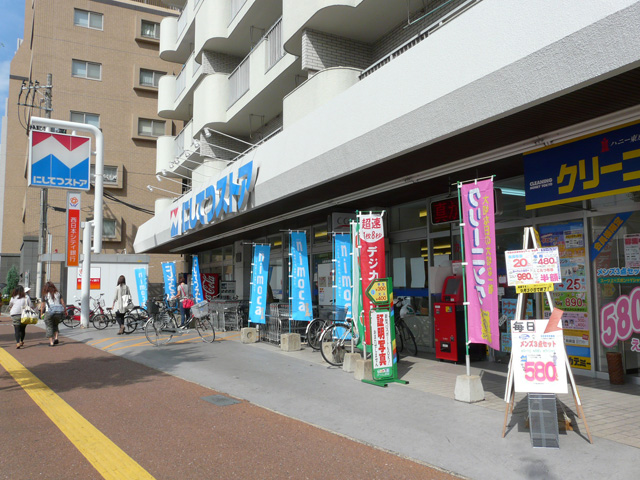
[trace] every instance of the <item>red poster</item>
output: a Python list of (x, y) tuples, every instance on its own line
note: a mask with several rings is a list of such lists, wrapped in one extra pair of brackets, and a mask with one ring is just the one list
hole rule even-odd
[(79, 193), (67, 192), (67, 237), (66, 260), (67, 266), (79, 266), (80, 230), (80, 208), (81, 206)]
[(219, 291), (219, 274), (207, 273), (201, 273), (201, 280), (203, 292), (204, 300), (211, 301), (218, 295)]
[[(364, 293), (374, 279), (386, 277), (385, 264), (385, 253), (384, 234), (382, 214), (358, 214), (359, 223), (360, 251), (360, 263), (362, 282), (362, 290)], [(370, 333), (370, 312), (374, 305), (366, 295), (362, 295), (363, 302), (365, 333), (365, 344), (371, 344)]]

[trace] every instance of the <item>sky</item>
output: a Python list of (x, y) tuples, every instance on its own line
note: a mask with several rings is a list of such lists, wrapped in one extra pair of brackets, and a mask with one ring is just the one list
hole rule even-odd
[[(9, 84), (10, 63), (17, 49), (17, 38), (23, 38), (25, 0), (0, 0), (0, 33), (0, 122), (5, 113), (5, 101), (7, 97)], [(9, 104), (13, 103), (10, 99)]]

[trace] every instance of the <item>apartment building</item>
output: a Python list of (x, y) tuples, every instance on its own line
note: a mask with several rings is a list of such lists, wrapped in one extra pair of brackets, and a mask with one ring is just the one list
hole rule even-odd
[[(35, 293), (38, 249), (41, 232), (41, 189), (26, 187), (28, 141), (27, 126), (30, 116), (46, 117), (45, 96), (48, 74), (52, 79), (51, 118), (89, 124), (100, 128), (104, 136), (104, 203), (103, 254), (133, 254), (133, 242), (138, 226), (150, 218), (158, 194), (145, 188), (153, 176), (158, 136), (173, 134), (182, 123), (160, 118), (157, 114), (158, 81), (161, 76), (176, 71), (176, 65), (159, 59), (160, 25), (163, 19), (177, 17), (178, 12), (156, 0), (59, 0), (55, 2), (25, 0), (24, 39), (11, 62), (9, 96), (3, 152), (6, 156), (4, 175), (4, 201), (1, 251), (4, 271), (15, 262)], [(66, 254), (66, 190), (52, 189), (48, 190), (45, 245), (52, 238), (48, 249), (54, 261), (45, 264), (46, 275), (58, 284), (64, 284), (64, 262), (55, 261)], [(93, 188), (81, 194), (81, 221), (93, 218), (94, 192)], [(150, 282), (162, 282), (160, 256), (153, 255), (149, 267)]]
[[(547, 245), (561, 246), (567, 279), (554, 299), (572, 315), (565, 336), (570, 362), (577, 373), (594, 376), (607, 375), (606, 352), (622, 352), (626, 373), (637, 381), (640, 377), (640, 332), (606, 314), (617, 300), (640, 295), (637, 278), (622, 267), (636, 268), (634, 240), (640, 233), (638, 158), (640, 135), (640, 40), (636, 34), (640, 16), (640, 3), (630, 0), (603, 2), (508, 2), (501, 0), (167, 0), (182, 14), (162, 20), (159, 57), (181, 66), (179, 74), (160, 77), (157, 110), (159, 117), (185, 123), (180, 133), (159, 137), (155, 171), (162, 183), (152, 181), (151, 188), (173, 182), (188, 184), (191, 191), (157, 201), (154, 217), (139, 227), (134, 244), (136, 252), (198, 254), (201, 269), (234, 281), (239, 298), (248, 298), (252, 243), (271, 244), (270, 283), (275, 297), (287, 302), (288, 230), (306, 230), (313, 282), (317, 282), (319, 265), (332, 261), (331, 233), (358, 211), (385, 210), (387, 267), (398, 295), (412, 297), (417, 314), (408, 320), (423, 350), (434, 351), (433, 303), (441, 296), (442, 273), (461, 257), (458, 220), (433, 214), (440, 201), (456, 200), (456, 183), (492, 176), (502, 204), (497, 217), (498, 275), (505, 275), (504, 251), (521, 248), (523, 227), (536, 226)], [(516, 294), (505, 283), (499, 293), (504, 315)], [(538, 319), (546, 313), (544, 302), (536, 299), (531, 308)]]

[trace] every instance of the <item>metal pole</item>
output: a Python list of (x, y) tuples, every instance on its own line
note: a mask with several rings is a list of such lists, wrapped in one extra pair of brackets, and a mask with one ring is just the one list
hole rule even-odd
[[(41, 258), (45, 252), (45, 239), (47, 235), (47, 220), (48, 198), (48, 189), (41, 188), (40, 203), (41, 215), (40, 222), (39, 245), (38, 251), (39, 255), (37, 266), (36, 291), (36, 296), (40, 297), (43, 286), (43, 278), (44, 274), (43, 269), (43, 263)], [(44, 114), (47, 119), (51, 119), (52, 103), (52, 74), (48, 73), (47, 76), (47, 84), (45, 90), (45, 110)]]
[(91, 237), (93, 222), (83, 222), (82, 227), (84, 228), (83, 237), (83, 257), (81, 295), (81, 323), (82, 327), (88, 328), (90, 307), (89, 303), (90, 293), (90, 280), (91, 258)]
[(462, 266), (463, 303), (464, 305), (465, 343), (466, 353), (465, 357), (466, 375), (470, 377), (470, 364), (469, 345), (468, 322), (468, 309), (466, 285), (466, 272), (464, 238), (464, 221), (462, 209), (461, 189), (462, 183), (458, 182), (458, 201), (459, 211), (461, 252)]

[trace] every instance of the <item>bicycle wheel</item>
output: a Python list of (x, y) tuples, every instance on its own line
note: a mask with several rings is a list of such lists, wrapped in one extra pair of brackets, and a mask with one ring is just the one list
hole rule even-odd
[(215, 333), (214, 329), (213, 324), (209, 318), (207, 316), (200, 318), (194, 318), (195, 327), (203, 342), (213, 343), (215, 339)]
[(401, 327), (403, 335), (402, 336), (404, 344), (403, 347), (406, 348), (406, 354), (410, 356), (416, 356), (418, 351), (417, 348), (417, 344), (415, 338), (413, 334), (406, 324), (403, 323)]
[(146, 321), (149, 317), (148, 311), (144, 308), (140, 306), (136, 306), (127, 312), (127, 314), (137, 320), (142, 320)]
[(95, 328), (99, 330), (103, 330), (104, 329), (109, 325), (110, 321), (110, 320), (106, 315), (102, 314), (96, 314), (92, 319), (92, 323)]
[(346, 352), (346, 344), (350, 331), (349, 325), (340, 323), (336, 323), (325, 329), (320, 340), (321, 346), (320, 352), (327, 363), (334, 366), (342, 366), (344, 360), (344, 356)]
[(402, 353), (404, 349), (404, 343), (403, 332), (399, 325), (395, 325), (396, 350), (399, 358), (400, 353)]
[(74, 328), (80, 325), (81, 321), (81, 311), (78, 307), (72, 306), (68, 306), (65, 312), (65, 315), (62, 320), (62, 323), (66, 326), (70, 328)]
[(314, 350), (320, 350), (321, 346), (320, 341), (320, 336), (326, 324), (325, 320), (317, 318), (317, 319), (312, 320), (307, 329), (307, 342), (310, 347)]
[(126, 314), (124, 318), (124, 333), (126, 334), (130, 334), (134, 332), (137, 328), (139, 320), (135, 317), (129, 314)]
[(157, 315), (149, 318), (145, 325), (144, 329), (146, 338), (152, 345), (157, 346), (168, 343), (172, 338), (175, 325), (171, 324), (171, 321), (169, 317), (162, 314)]

